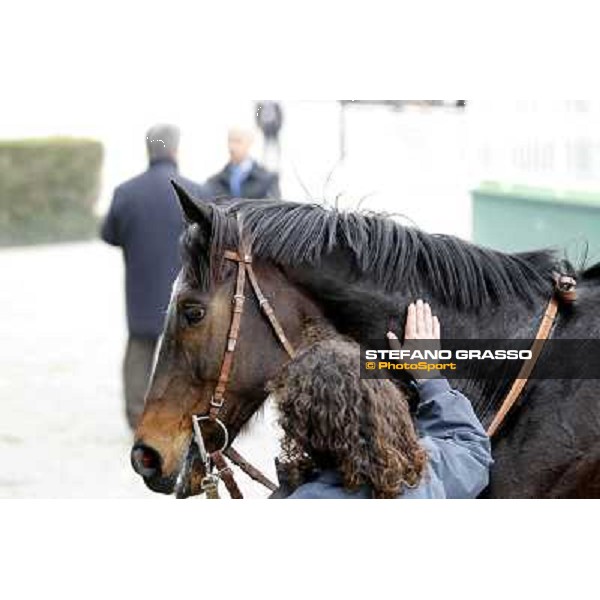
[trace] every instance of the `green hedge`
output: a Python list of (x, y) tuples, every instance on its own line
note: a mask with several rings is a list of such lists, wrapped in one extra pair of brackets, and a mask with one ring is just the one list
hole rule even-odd
[(94, 205), (98, 198), (103, 151), (101, 144), (95, 140), (67, 138), (47, 138), (9, 141), (0, 141), (0, 245), (28, 244), (87, 239), (96, 235), (98, 223), (93, 211)]

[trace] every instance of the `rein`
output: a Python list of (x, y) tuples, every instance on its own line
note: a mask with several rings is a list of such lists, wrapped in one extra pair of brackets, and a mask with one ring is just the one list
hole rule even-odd
[[(205, 415), (192, 415), (192, 421), (195, 441), (205, 468), (206, 474), (201, 483), (201, 488), (209, 499), (218, 499), (218, 481), (222, 479), (232, 499), (242, 499), (243, 495), (236, 482), (231, 468), (226, 463), (224, 455), (250, 477), (272, 491), (277, 490), (277, 485), (272, 482), (259, 470), (242, 457), (237, 450), (229, 446), (229, 436), (227, 428), (219, 416), (225, 401), (225, 394), (230, 377), (244, 309), (246, 277), (248, 279), (261, 310), (269, 322), (277, 338), (290, 357), (294, 356), (295, 352), (277, 318), (272, 307), (262, 291), (252, 266), (252, 255), (250, 249), (241, 241), (239, 251), (225, 250), (223, 257), (237, 264), (237, 275), (235, 292), (233, 298), (233, 307), (226, 348), (221, 364), (218, 380), (210, 402), (209, 412)], [(209, 453), (207, 452), (200, 424), (204, 421), (213, 422), (223, 431), (223, 443), (219, 450)], [(240, 240), (243, 239), (240, 226)], [(215, 466), (217, 471), (213, 472)]]
[(544, 346), (545, 342), (549, 337), (556, 319), (558, 311), (559, 299), (568, 304), (574, 302), (576, 298), (576, 280), (572, 277), (564, 274), (554, 273), (554, 292), (549, 301), (536, 334), (536, 337), (531, 347), (532, 357), (524, 362), (517, 376), (488, 428), (487, 433), (489, 437), (493, 437), (504, 421), (507, 415), (518, 399), (530, 377)]

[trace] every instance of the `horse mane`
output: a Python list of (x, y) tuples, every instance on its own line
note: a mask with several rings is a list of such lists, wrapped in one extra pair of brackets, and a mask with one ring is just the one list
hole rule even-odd
[(582, 279), (587, 280), (594, 280), (600, 278), (600, 262), (592, 265), (584, 270), (581, 274)]
[[(199, 285), (206, 287), (220, 267), (220, 258), (225, 248), (237, 248), (239, 243), (237, 219), (241, 221), (245, 238), (251, 244), (254, 257), (271, 261), (283, 267), (319, 266), (328, 254), (340, 250), (352, 258), (352, 273), (356, 280), (365, 279), (383, 293), (418, 288), (429, 280), (432, 296), (446, 304), (466, 309), (513, 300), (517, 298), (530, 302), (551, 291), (551, 273), (557, 262), (554, 252), (548, 250), (509, 254), (478, 246), (450, 235), (430, 234), (414, 227), (406, 227), (383, 214), (347, 212), (312, 204), (267, 200), (236, 200), (214, 207), (210, 247), (199, 225), (189, 226), (182, 239), (184, 265), (191, 269)], [(210, 257), (203, 261), (198, 254), (203, 251)]]

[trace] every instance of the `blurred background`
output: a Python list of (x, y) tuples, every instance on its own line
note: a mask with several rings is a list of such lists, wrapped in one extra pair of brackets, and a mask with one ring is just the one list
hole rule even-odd
[[(0, 356), (0, 497), (160, 497), (147, 491), (128, 465), (131, 436), (124, 417), (121, 384), (121, 360), (125, 340), (124, 273), (121, 253), (98, 240), (99, 226), (108, 209), (115, 186), (146, 169), (145, 135), (154, 122), (173, 122), (181, 128), (180, 173), (201, 183), (227, 164), (227, 130), (233, 125), (255, 123), (257, 100), (226, 101), (189, 96), (148, 98), (146, 88), (143, 98), (124, 97), (122, 111), (93, 109), (66, 101), (42, 103), (36, 112), (16, 109), (0, 112), (0, 253), (2, 332)], [(514, 251), (553, 246), (579, 264), (587, 252), (589, 262), (600, 261), (600, 101), (343, 100), (339, 101), (278, 101), (284, 116), (277, 153), (258, 135), (251, 152), (257, 161), (279, 174), (282, 199), (323, 203), (343, 209), (387, 212), (403, 223), (434, 232), (450, 233), (499, 250)], [(274, 449), (269, 412), (239, 444), (248, 457), (269, 472)], [(250, 497), (264, 493), (239, 477)]]

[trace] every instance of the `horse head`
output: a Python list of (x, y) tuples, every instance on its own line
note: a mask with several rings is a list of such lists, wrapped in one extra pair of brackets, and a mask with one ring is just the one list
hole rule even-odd
[[(266, 399), (266, 384), (288, 357), (269, 322), (261, 314), (261, 305), (248, 282), (243, 292), (243, 310), (235, 338), (231, 341), (231, 325), (237, 305), (236, 298), (240, 265), (226, 257), (249, 251), (249, 246), (243, 246), (235, 215), (212, 203), (203, 203), (190, 197), (184, 189), (174, 184), (187, 224), (182, 241), (182, 268), (174, 284), (155, 366), (145, 402), (145, 408), (136, 431), (131, 464), (151, 490), (163, 493), (175, 493), (180, 497), (198, 494), (205, 469), (193, 440), (193, 415), (210, 415), (228, 347), (232, 358), (218, 420), (204, 419), (201, 424), (203, 441), (208, 453), (224, 448), (239, 432)], [(319, 312), (315, 304), (297, 287), (290, 284), (280, 269), (270, 262), (253, 259), (251, 269), (291, 346), (299, 345), (307, 322)]]

